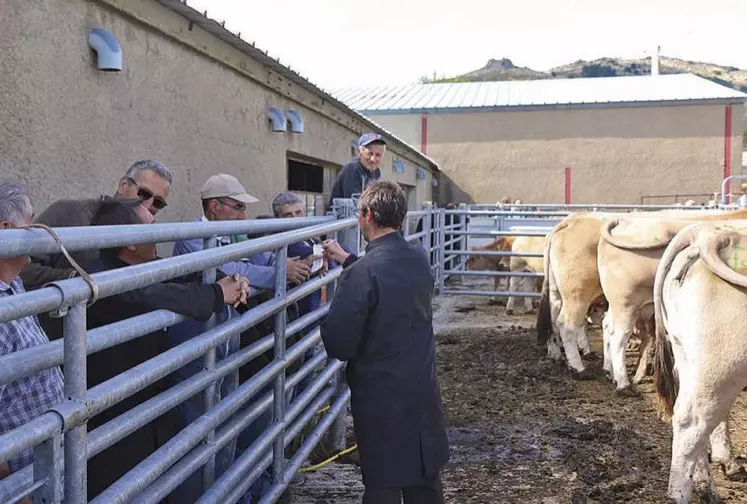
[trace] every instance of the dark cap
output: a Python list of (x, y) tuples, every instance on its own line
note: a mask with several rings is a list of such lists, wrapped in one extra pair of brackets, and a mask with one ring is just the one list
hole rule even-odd
[(358, 143), (358, 147), (364, 147), (369, 145), (374, 142), (378, 141), (386, 145), (386, 140), (384, 136), (376, 133), (365, 133), (359, 138)]

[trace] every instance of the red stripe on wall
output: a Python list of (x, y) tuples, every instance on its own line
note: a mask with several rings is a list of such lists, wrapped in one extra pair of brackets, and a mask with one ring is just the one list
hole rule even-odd
[[(724, 149), (724, 158), (723, 177), (724, 179), (732, 175), (732, 170), (732, 124), (732, 105), (727, 105), (725, 111)], [(730, 182), (727, 182), (725, 189), (727, 203), (731, 203), (731, 195)]]
[(426, 114), (421, 115), (421, 151), (423, 154), (427, 154), (427, 129), (428, 123)]
[(565, 204), (571, 204), (571, 187), (572, 182), (571, 181), (571, 168), (566, 166), (565, 171)]

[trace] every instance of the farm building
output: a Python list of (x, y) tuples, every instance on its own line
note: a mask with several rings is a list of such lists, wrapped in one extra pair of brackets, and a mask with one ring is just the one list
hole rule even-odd
[(420, 84), (404, 86), (338, 90), (334, 93), (340, 100), (416, 145), (440, 164), (443, 172), (440, 194), (442, 201), (493, 203), (505, 196), (531, 202), (562, 203), (671, 203), (685, 199), (708, 200), (726, 175), (740, 172), (743, 126), (743, 106), (747, 95), (691, 74), (525, 81)]
[(177, 0), (49, 0), (33, 1), (0, 2), (0, 19), (4, 20), (0, 41), (0, 167), (1, 178), (18, 180), (31, 187), (39, 210), (57, 198), (80, 198), (113, 192), (120, 177), (134, 161), (153, 157), (168, 165), (174, 176), (168, 207), (162, 212), (165, 221), (193, 219), (201, 213), (197, 192), (210, 175), (221, 172), (234, 174), (260, 202), (249, 206), (249, 214), (268, 213), (271, 197), (287, 188), (307, 195), (309, 203), (326, 201), (337, 169), (352, 159), (352, 144), (364, 131), (376, 131), (388, 137), (389, 151), (381, 165), (383, 177), (398, 180), (409, 190), (411, 208), (431, 198), (438, 168), (432, 160), (337, 100), (218, 23)]

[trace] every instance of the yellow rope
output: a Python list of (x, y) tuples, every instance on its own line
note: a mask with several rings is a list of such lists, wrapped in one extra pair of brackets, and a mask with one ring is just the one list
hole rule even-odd
[(299, 472), (311, 472), (319, 469), (325, 466), (343, 456), (356, 450), (359, 445), (356, 444), (340, 452), (317, 464), (300, 469)]
[(329, 405), (328, 405), (318, 410), (316, 414), (321, 414), (329, 410), (331, 406)]

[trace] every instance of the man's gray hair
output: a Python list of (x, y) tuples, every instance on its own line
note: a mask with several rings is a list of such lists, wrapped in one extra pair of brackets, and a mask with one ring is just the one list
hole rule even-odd
[(138, 161), (131, 165), (124, 177), (129, 178), (134, 180), (139, 173), (145, 170), (149, 170), (154, 172), (161, 178), (165, 180), (170, 184), (172, 183), (172, 175), (168, 168), (162, 163), (156, 160), (150, 159)]
[(15, 226), (20, 226), (25, 224), (26, 217), (31, 217), (32, 209), (30, 198), (26, 189), (24, 186), (16, 183), (0, 182), (0, 221), (6, 221)]
[(304, 203), (304, 201), (301, 197), (296, 194), (292, 192), (283, 192), (278, 195), (273, 199), (272, 204), (272, 210), (275, 217), (278, 217), (280, 213), (283, 206), (301, 203)]

